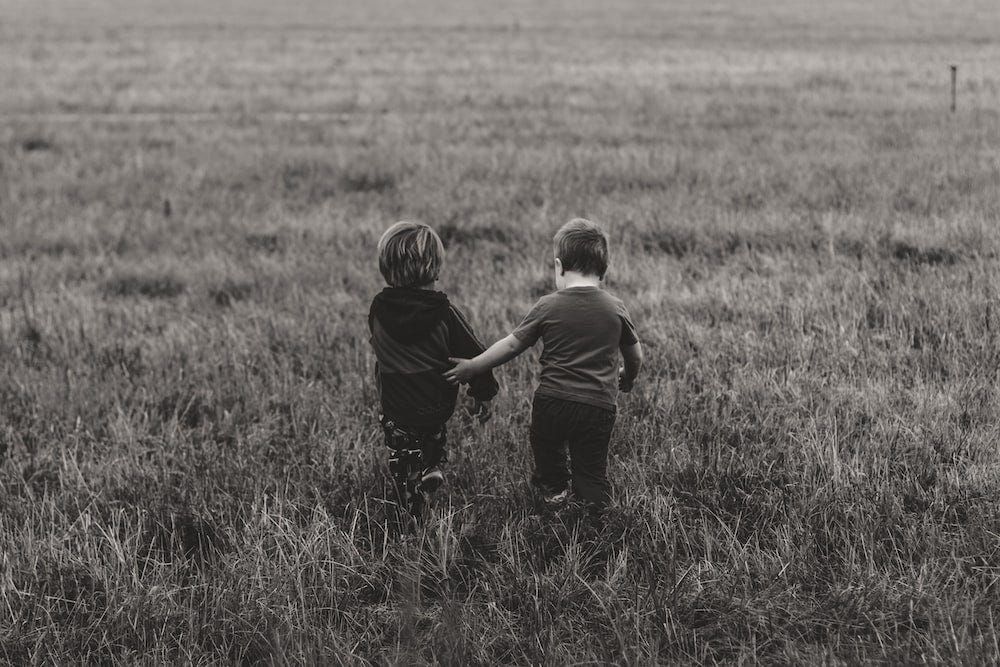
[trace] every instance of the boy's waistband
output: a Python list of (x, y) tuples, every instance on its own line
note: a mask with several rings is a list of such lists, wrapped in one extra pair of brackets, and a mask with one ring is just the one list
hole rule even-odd
[(570, 392), (566, 392), (542, 386), (539, 386), (535, 393), (535, 397), (539, 397), (552, 398), (571, 402), (586, 405), (590, 407), (616, 412), (617, 406), (615, 402), (610, 401), (606, 398), (589, 395), (583, 395)]

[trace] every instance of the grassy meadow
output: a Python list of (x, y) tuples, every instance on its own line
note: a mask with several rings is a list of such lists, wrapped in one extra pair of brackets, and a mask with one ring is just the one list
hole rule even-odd
[[(573, 1), (263, 2), (0, 0), (0, 662), (325, 664), (984, 663), (1000, 660), (1000, 283), (1000, 13), (991, 0), (844, 2)], [(648, 360), (634, 393), (621, 398), (610, 466), (617, 500), (603, 526), (581, 521), (579, 511), (541, 512), (529, 493), (527, 427), (535, 353), (502, 368), (494, 419), (484, 427), (454, 418), (448, 483), (419, 532), (400, 536), (387, 528), (385, 455), (380, 440), (365, 315), (380, 282), (374, 255), (380, 231), (399, 218), (427, 221), (446, 239), (448, 257), (441, 284), (489, 342), (506, 333), (551, 284), (551, 234), (576, 215), (605, 222), (614, 246), (608, 288), (630, 305)], [(958, 112), (949, 113), (949, 63), (959, 65)]]

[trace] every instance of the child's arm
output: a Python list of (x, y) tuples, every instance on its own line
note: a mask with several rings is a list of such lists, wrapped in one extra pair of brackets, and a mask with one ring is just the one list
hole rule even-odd
[(623, 346), (620, 349), (623, 359), (624, 365), (619, 374), (619, 388), (624, 392), (630, 392), (633, 386), (635, 380), (641, 368), (643, 360), (643, 354), (640, 342), (635, 342), (635, 344)]
[(472, 359), (450, 358), (456, 365), (444, 373), (444, 378), (453, 384), (466, 383), (472, 378), (488, 371), (511, 360), (530, 347), (515, 336), (511, 334), (493, 344), (485, 351)]
[[(484, 351), (484, 346), (474, 334), (468, 321), (458, 308), (452, 305), (450, 309), (449, 328), (449, 356), (464, 358), (476, 356)], [(499, 386), (492, 374), (487, 369), (476, 374), (468, 379), (469, 385), (468, 393), (476, 402), (476, 410), (481, 412), (483, 403), (492, 400), (498, 392)]]

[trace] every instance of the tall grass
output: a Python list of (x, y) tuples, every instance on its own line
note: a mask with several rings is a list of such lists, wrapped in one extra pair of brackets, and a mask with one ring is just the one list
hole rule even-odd
[[(702, 4), (514, 4), (509, 11), (439, 3), (432, 19), (382, 1), (335, 9), (304, 4), (285, 15), (256, 2), (237, 21), (223, 9), (182, 5), (168, 18), (137, 4), (105, 3), (84, 17), (9, 4), (0, 47), (10, 85), (0, 110), (0, 659), (9, 662), (386, 663), (991, 662), (997, 659), (1000, 493), (996, 266), (1000, 209), (998, 80), (984, 63), (997, 54), (995, 12), (979, 11), (975, 26), (935, 4), (899, 16), (865, 3), (703, 8)], [(622, 397), (610, 464), (617, 499), (604, 524), (587, 521), (575, 507), (554, 513), (538, 508), (528, 486), (527, 418), (535, 366), (531, 354), (504, 368), (493, 421), (483, 428), (457, 416), (447, 485), (417, 532), (393, 530), (365, 320), (370, 297), (380, 288), (373, 252), (379, 233), (396, 218), (424, 219), (440, 230), (449, 250), (442, 284), (487, 340), (508, 332), (537, 296), (550, 289), (550, 237), (557, 225), (580, 214), (606, 222), (611, 231), (614, 261), (608, 287), (630, 304), (649, 360), (634, 394)], [(947, 114), (946, 59), (962, 63), (959, 114)], [(295, 120), (273, 111), (324, 112)]]

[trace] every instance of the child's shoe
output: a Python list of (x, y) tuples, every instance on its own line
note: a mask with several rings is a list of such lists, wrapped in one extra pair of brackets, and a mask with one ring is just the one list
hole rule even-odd
[(427, 493), (431, 493), (437, 490), (444, 483), (444, 475), (440, 468), (434, 466), (424, 471), (421, 478), (419, 486), (420, 491)]
[(559, 506), (565, 503), (569, 496), (569, 489), (567, 488), (559, 492), (553, 493), (545, 493), (543, 496), (543, 500), (545, 504), (551, 507)]

